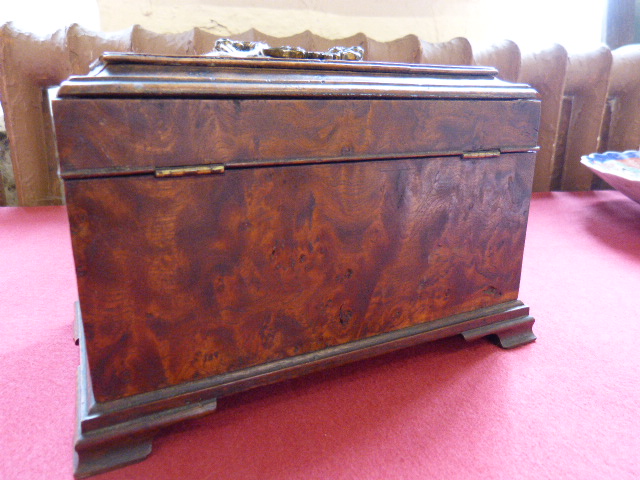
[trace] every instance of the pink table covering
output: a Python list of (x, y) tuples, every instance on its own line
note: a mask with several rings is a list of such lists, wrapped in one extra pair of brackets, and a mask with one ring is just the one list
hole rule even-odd
[[(483, 340), (466, 345), (459, 336), (222, 399), (218, 411), (207, 417), (176, 426), (155, 440), (153, 454), (144, 462), (96, 477), (107, 479), (250, 479), (422, 479), (426, 478), (487, 479), (640, 479), (640, 253), (640, 207), (616, 192), (538, 194), (532, 201), (520, 296), (532, 309), (538, 342), (506, 352)], [(73, 304), (77, 297), (65, 207), (13, 208), (0, 208), (0, 479), (72, 479), (72, 446), (78, 349), (72, 341)]]

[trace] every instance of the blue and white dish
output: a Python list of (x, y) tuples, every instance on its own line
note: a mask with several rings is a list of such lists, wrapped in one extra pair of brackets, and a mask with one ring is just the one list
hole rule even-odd
[(591, 170), (595, 174), (604, 180), (617, 190), (636, 202), (640, 203), (640, 151), (636, 150), (630, 150), (623, 152), (616, 152), (610, 151), (602, 153), (594, 153), (581, 157), (581, 163)]

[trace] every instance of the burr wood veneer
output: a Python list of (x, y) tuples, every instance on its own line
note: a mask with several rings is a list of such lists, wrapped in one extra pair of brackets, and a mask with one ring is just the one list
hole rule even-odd
[(468, 340), (495, 333), (506, 348), (531, 341), (533, 319), (517, 296), (533, 174), (540, 103), (530, 88), (497, 80), (493, 69), (330, 61), (259, 60), (125, 55), (106, 55), (89, 76), (74, 78), (63, 84), (53, 105), (62, 176), (64, 180), (79, 288), (78, 329), (82, 344), (75, 473), (81, 477), (141, 459), (150, 452), (152, 436), (164, 425), (215, 410), (216, 397), (420, 342), (462, 333)]

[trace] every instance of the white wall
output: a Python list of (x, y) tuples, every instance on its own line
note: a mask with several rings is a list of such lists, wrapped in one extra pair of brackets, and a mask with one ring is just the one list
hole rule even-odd
[(475, 43), (489, 43), (508, 38), (527, 48), (554, 42), (563, 44), (571, 50), (590, 48), (600, 43), (606, 0), (421, 0), (281, 0), (260, 1), (256, 0), (98, 0), (100, 11), (102, 28), (108, 31), (126, 28), (135, 23), (159, 32), (180, 32), (195, 26), (203, 27), (217, 34), (232, 36), (254, 27), (272, 36), (286, 36), (306, 30), (331, 38), (345, 37), (361, 31), (376, 39), (385, 41), (413, 33), (428, 41), (445, 41), (457, 36), (465, 36)]
[(91, 29), (100, 29), (100, 21), (97, 0), (8, 0), (1, 3), (0, 10), (0, 25), (10, 21), (14, 23), (16, 28), (41, 35), (46, 35), (74, 23), (79, 23)]
[(13, 21), (18, 28), (40, 34), (46, 34), (75, 22), (91, 29), (109, 31), (119, 30), (138, 24), (158, 32), (179, 32), (198, 26), (217, 34), (232, 36), (254, 27), (272, 36), (287, 36), (307, 29), (330, 38), (339, 38), (362, 32), (376, 39), (386, 41), (413, 33), (428, 41), (445, 41), (457, 36), (465, 36), (475, 44), (489, 43), (508, 38), (527, 48), (554, 42), (562, 44), (570, 50), (589, 49), (600, 43), (606, 0), (394, 0), (138, 0), (6, 0), (0, 9), (0, 22)]

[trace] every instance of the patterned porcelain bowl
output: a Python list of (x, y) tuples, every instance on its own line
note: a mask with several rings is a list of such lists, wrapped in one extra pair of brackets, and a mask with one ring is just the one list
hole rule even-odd
[(608, 183), (613, 187), (633, 200), (640, 203), (640, 151), (633, 150), (622, 152), (615, 152), (595, 153), (583, 156), (580, 162), (593, 172)]

